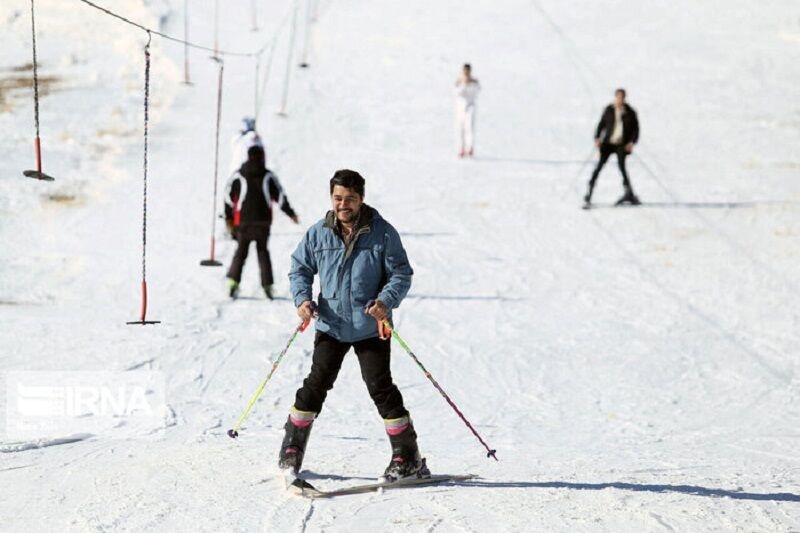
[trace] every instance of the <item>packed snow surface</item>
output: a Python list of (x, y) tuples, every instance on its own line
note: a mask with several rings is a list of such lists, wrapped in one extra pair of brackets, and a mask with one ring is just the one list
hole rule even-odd
[[(255, 256), (246, 265), (240, 301), (227, 299), (224, 269), (198, 266), (209, 254), (212, 219), (220, 211), (231, 139), (243, 115), (254, 114), (254, 58), (225, 57), (218, 205), (212, 206), (218, 65), (205, 50), (190, 50), (190, 85), (184, 85), (184, 46), (153, 36), (147, 212), (148, 318), (162, 323), (144, 327), (124, 324), (139, 319), (142, 263), (144, 33), (75, 0), (36, 1), (43, 170), (57, 179), (50, 184), (21, 177), (34, 166), (29, 2), (3, 0), (0, 15), (0, 370), (0, 527), (6, 531), (118, 530), (149, 531), (597, 531), (800, 531), (800, 100), (800, 15), (796, 2), (708, 1), (407, 0), (400, 2), (341, 0), (301, 1), (285, 116), (279, 117), (294, 3), (287, 0), (256, 1), (257, 31), (253, 31), (251, 1), (220, 2), (219, 47), (248, 53), (268, 43), (258, 71), (265, 80), (258, 120), (269, 158), (302, 222), (298, 227), (277, 211), (270, 242), (278, 299), (269, 303), (259, 287)], [(226, 437), (297, 324), (286, 276), (291, 252), (308, 226), (323, 216), (329, 205), (327, 180), (339, 168), (357, 169), (366, 179), (366, 201), (398, 228), (415, 271), (412, 290), (396, 314), (397, 330), (499, 457), (495, 463), (399, 345), (393, 344), (393, 373), (417, 427), (419, 442), (433, 472), (480, 476), (455, 484), (313, 501), (288, 494), (275, 468), (282, 427), (296, 390), (309, 368), (313, 334), (306, 331), (293, 344), (235, 440)], [(147, 393), (164, 392), (164, 412), (149, 425), (121, 417), (91, 430), (63, 426), (24, 437), (7, 414), (18, 400), (12, 374), (143, 373), (161, 376)], [(391, 458), (382, 423), (366, 392), (354, 357), (349, 356), (314, 428), (304, 466), (309, 479), (324, 490), (374, 480)], [(641, 139), (627, 165), (642, 208), (612, 208), (623, 187), (613, 157), (594, 191), (598, 209), (579, 209), (594, 161), (593, 128), (617, 87), (624, 87), (641, 123)], [(453, 82), (467, 60), (480, 81), (475, 158), (462, 160), (455, 153)], [(101, 4), (151, 28), (182, 38), (184, 1), (128, 0)], [(214, 2), (189, 2), (189, 39), (213, 48)], [(235, 246), (216, 220), (216, 256), (228, 265)], [(305, 53), (310, 68), (296, 67)]]

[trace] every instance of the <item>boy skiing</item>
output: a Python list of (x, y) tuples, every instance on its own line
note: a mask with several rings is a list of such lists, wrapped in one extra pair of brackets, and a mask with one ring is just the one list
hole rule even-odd
[(248, 161), (248, 152), (251, 147), (258, 146), (264, 149), (265, 156), (264, 159), (266, 165), (266, 151), (262, 139), (255, 129), (255, 119), (251, 117), (246, 116), (242, 118), (240, 131), (231, 141), (231, 153), (229, 177), (225, 187), (226, 194), (225, 211), (226, 226), (229, 233), (234, 240), (236, 239), (236, 229), (233, 223), (233, 205), (230, 201), (231, 192), (231, 188), (235, 180), (242, 165)]
[(276, 202), (282, 211), (296, 223), (300, 222), (285, 195), (276, 175), (265, 167), (263, 147), (256, 145), (249, 148), (247, 160), (234, 175), (226, 201), (230, 208), (231, 226), (235, 228), (238, 245), (227, 275), (229, 284), (229, 295), (233, 298), (237, 298), (243, 268), (251, 242), (255, 242), (261, 277), (261, 285), (268, 299), (273, 299), (273, 275), (271, 262), (267, 246), (272, 220), (272, 201)]

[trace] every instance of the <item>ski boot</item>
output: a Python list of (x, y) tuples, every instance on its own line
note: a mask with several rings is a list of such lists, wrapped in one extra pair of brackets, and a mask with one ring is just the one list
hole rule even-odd
[(263, 287), (266, 297), (270, 300), (274, 300), (273, 290), (273, 286), (271, 285), (264, 285)]
[(389, 436), (392, 449), (392, 458), (384, 473), (382, 480), (386, 482), (394, 482), (400, 479), (411, 477), (420, 478), (430, 477), (430, 472), (426, 465), (425, 459), (421, 457), (417, 444), (417, 435), (409, 417), (405, 416), (397, 419), (385, 420), (386, 430)]
[(239, 287), (239, 283), (233, 279), (228, 277), (229, 293), (230, 298), (235, 299), (238, 297)]
[(594, 184), (590, 182), (586, 193), (583, 198), (584, 202), (583, 209), (590, 209), (591, 207), (591, 200), (593, 192)]
[(642, 204), (638, 197), (634, 194), (632, 190), (627, 189), (624, 194), (614, 205), (619, 206), (624, 204), (628, 204), (634, 206)]
[(314, 419), (318, 413), (304, 411), (300, 411), (292, 407), (288, 418), (284, 426), (285, 434), (279, 454), (279, 468), (295, 475), (299, 472), (302, 464), (306, 447)]

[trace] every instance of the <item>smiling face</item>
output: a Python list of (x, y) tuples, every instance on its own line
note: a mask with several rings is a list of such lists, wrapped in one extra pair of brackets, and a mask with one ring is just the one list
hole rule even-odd
[(363, 203), (363, 197), (353, 190), (340, 185), (335, 185), (331, 194), (331, 203), (336, 217), (343, 225), (350, 225), (354, 223)]

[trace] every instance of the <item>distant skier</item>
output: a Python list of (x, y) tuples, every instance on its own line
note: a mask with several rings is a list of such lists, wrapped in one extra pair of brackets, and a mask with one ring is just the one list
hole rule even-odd
[(237, 237), (238, 245), (227, 275), (229, 283), (229, 293), (232, 298), (237, 297), (243, 268), (251, 242), (255, 242), (261, 277), (262, 287), (268, 299), (273, 299), (273, 272), (267, 245), (272, 219), (271, 201), (276, 202), (282, 211), (296, 223), (300, 222), (285, 195), (276, 175), (266, 168), (264, 162), (264, 150), (259, 146), (252, 146), (248, 151), (248, 159), (235, 174), (230, 189), (230, 196), (225, 200), (231, 204), (232, 216), (232, 223), (237, 229)]
[(624, 89), (620, 88), (615, 91), (615, 101), (606, 107), (597, 126), (595, 136), (595, 145), (599, 148), (600, 158), (588, 184), (588, 190), (584, 198), (586, 208), (591, 205), (591, 199), (595, 184), (601, 170), (611, 155), (616, 153), (619, 168), (623, 178), (624, 194), (617, 202), (617, 206), (626, 203), (633, 205), (640, 205), (640, 201), (633, 191), (628, 176), (625, 165), (626, 156), (632, 153), (634, 145), (638, 140), (639, 134), (639, 125), (636, 112), (625, 102), (626, 94)]
[(459, 157), (473, 157), (474, 151), (476, 100), (481, 88), (477, 79), (471, 76), (471, 64), (464, 64), (462, 74), (457, 80), (455, 84), (456, 88), (456, 122), (459, 151)]
[[(240, 168), (248, 159), (248, 150), (253, 146), (259, 146), (264, 149), (263, 141), (255, 129), (255, 119), (246, 115), (242, 120), (240, 132), (231, 140), (231, 158), (230, 163), (229, 178), (226, 184), (226, 195), (230, 197), (230, 188)], [(226, 202), (225, 209), (225, 216), (227, 228), (233, 239), (236, 239), (235, 230), (232, 223), (232, 205)], [(266, 155), (264, 159), (266, 165)]]
[[(310, 228), (294, 252), (289, 275), (292, 295), (300, 318), (307, 321), (316, 316), (316, 332), (311, 370), (297, 393), (287, 421), (279, 455), (279, 467), (299, 473), (312, 425), (336, 379), (346, 353), (353, 347), (359, 362), (362, 377), (384, 423), (391, 444), (392, 458), (383, 475), (389, 480), (415, 475), (425, 476), (429, 473), (419, 452), (416, 433), (400, 392), (392, 379), (390, 368), (390, 340), (379, 331), (381, 320), (391, 321), (391, 310), (398, 307), (410, 288), (413, 272), (397, 231), (373, 208), (363, 203), (365, 180), (353, 170), (338, 170), (329, 182), (332, 208), (325, 217)], [(320, 290), (317, 310), (312, 306), (312, 284), (319, 274)]]

